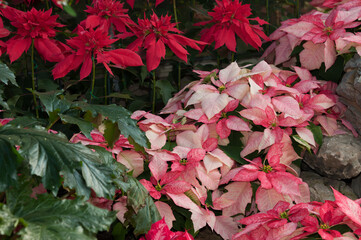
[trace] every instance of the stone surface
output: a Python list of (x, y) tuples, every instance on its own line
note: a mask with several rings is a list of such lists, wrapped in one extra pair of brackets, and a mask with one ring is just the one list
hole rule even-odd
[(352, 124), (359, 134), (361, 134), (361, 59), (359, 55), (355, 54), (354, 58), (349, 61), (344, 67), (345, 73), (340, 83), (337, 88), (336, 92), (340, 96), (339, 100), (347, 106), (347, 110), (344, 115), (347, 120)]
[(357, 178), (352, 179), (351, 186), (352, 189), (359, 199), (360, 197), (361, 199), (361, 174), (356, 177)]
[(309, 185), (310, 193), (310, 197), (311, 201), (325, 202), (323, 201), (328, 200), (335, 201), (334, 197), (333, 192), (330, 186), (339, 191), (346, 196), (353, 200), (357, 199), (357, 197), (351, 188), (345, 182), (327, 178), (319, 175), (313, 172), (303, 171), (300, 176), (303, 180), (305, 182)]
[(307, 152), (304, 157), (304, 162), (308, 165), (314, 170), (321, 175), (333, 179), (339, 180), (344, 179), (348, 179), (353, 178), (357, 176), (361, 173), (361, 139), (348, 134), (344, 134), (342, 135), (337, 135), (330, 137), (324, 137), (322, 145), (317, 154), (318, 155), (311, 154)]

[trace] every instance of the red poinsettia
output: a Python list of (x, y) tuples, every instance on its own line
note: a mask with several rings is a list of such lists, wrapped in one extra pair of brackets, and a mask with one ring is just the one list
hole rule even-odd
[(87, 10), (84, 11), (90, 14), (85, 20), (85, 24), (86, 28), (93, 28), (97, 27), (101, 28), (105, 31), (109, 31), (108, 30), (112, 24), (118, 32), (123, 33), (127, 33), (126, 27), (130, 24), (134, 25), (133, 21), (132, 21), (127, 13), (129, 11), (123, 8), (124, 4), (118, 1), (112, 0), (93, 0), (93, 6), (87, 6)]
[(58, 15), (51, 15), (52, 10), (45, 11), (37, 10), (34, 8), (27, 12), (23, 12), (10, 7), (7, 7), (2, 10), (3, 15), (10, 20), (12, 25), (17, 28), (16, 35), (6, 42), (7, 48), (7, 52), (9, 55), (11, 62), (17, 60), (22, 54), (28, 50), (34, 40), (34, 46), (42, 58), (53, 63), (59, 61), (64, 57), (61, 50), (62, 46), (61, 43), (51, 38), (56, 36), (56, 32), (55, 27), (62, 27), (63, 25), (56, 22)]
[[(249, 44), (255, 48), (258, 49), (262, 44), (260, 37), (268, 41), (269, 39), (263, 32), (261, 25), (269, 23), (259, 18), (248, 18), (251, 14), (251, 9), (249, 4), (243, 4), (237, 0), (234, 1), (230, 0), (216, 0), (217, 5), (214, 7), (213, 12), (207, 12), (212, 18), (212, 20), (195, 24), (200, 25), (213, 24), (211, 28), (201, 30), (201, 40), (210, 43), (215, 42), (215, 50), (225, 44), (228, 49), (234, 52), (236, 51), (236, 43), (235, 34), (242, 39), (245, 43)], [(259, 23), (260, 25), (250, 25), (250, 20), (253, 20)]]
[(87, 30), (78, 25), (78, 36), (67, 40), (67, 44), (73, 48), (67, 56), (60, 62), (56, 65), (52, 72), (55, 79), (63, 77), (72, 70), (77, 69), (82, 64), (80, 72), (80, 80), (86, 77), (91, 73), (93, 64), (93, 59), (97, 59), (97, 63), (102, 63), (109, 72), (113, 74), (108, 65), (110, 62), (114, 63), (116, 67), (138, 66), (143, 65), (140, 56), (128, 49), (123, 49), (107, 50), (107, 47), (119, 39), (111, 39), (103, 30), (99, 28), (95, 30), (91, 29)]
[(197, 50), (201, 51), (201, 48), (196, 44), (205, 45), (206, 43), (190, 39), (181, 35), (182, 32), (175, 28), (176, 23), (171, 23), (171, 16), (166, 15), (159, 18), (154, 12), (150, 19), (138, 19), (138, 24), (140, 25), (134, 27), (134, 32), (138, 38), (127, 47), (132, 50), (137, 50), (142, 46), (146, 51), (146, 58), (147, 70), (151, 71), (157, 68), (160, 63), (161, 58), (165, 57), (166, 50), (165, 45), (167, 45), (176, 56), (187, 62), (188, 51), (183, 47), (188, 46)]

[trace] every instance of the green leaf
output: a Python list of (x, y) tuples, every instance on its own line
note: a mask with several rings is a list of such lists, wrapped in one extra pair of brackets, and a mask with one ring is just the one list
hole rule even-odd
[(61, 183), (61, 174), (64, 179), (64, 186), (76, 189), (78, 195), (89, 197), (91, 188), (96, 192), (97, 196), (102, 197), (112, 198), (115, 190), (112, 177), (114, 177), (113, 170), (108, 166), (103, 163), (104, 159), (104, 154), (99, 154), (80, 144), (75, 144), (69, 143), (67, 139), (59, 134), (51, 134), (42, 129), (26, 129), (16, 128), (6, 125), (0, 129), (0, 139), (7, 141), (14, 145), (20, 145), (19, 153), (29, 162), (31, 169), (31, 173), (41, 177), (45, 188), (50, 190), (56, 194)]
[(240, 154), (240, 153), (243, 149), (243, 145), (240, 139), (241, 139), (242, 135), (240, 132), (232, 131), (230, 136), (229, 137), (229, 144), (226, 146), (219, 146), (220, 149), (230, 157), (230, 158), (243, 165), (248, 164), (248, 162), (243, 159)]
[(7, 103), (4, 101), (3, 96), (3, 89), (0, 89), (0, 105), (5, 109), (9, 110), (10, 109)]
[(106, 97), (120, 98), (125, 99), (132, 99), (130, 95), (128, 94), (123, 94), (116, 92), (110, 94)]
[(0, 204), (0, 235), (5, 235), (10, 236), (13, 230), (16, 226), (18, 222), (18, 220), (10, 211), (7, 206), (1, 203)]
[(75, 239), (95, 239), (88, 232), (96, 234), (98, 231), (107, 230), (115, 218), (115, 213), (96, 207), (85, 201), (80, 199), (70, 200), (55, 198), (48, 194), (43, 194), (37, 195), (37, 199), (31, 198), (29, 194), (31, 190), (30, 186), (24, 186), (24, 185), (14, 188), (7, 192), (7, 201), (10, 202), (9, 209), (12, 215), (20, 220), (25, 227), (20, 233), (24, 239), (50, 239)]
[(3, 139), (0, 139), (0, 168), (2, 172), (0, 175), (0, 192), (4, 191), (10, 186), (17, 182), (17, 171), (16, 169), (18, 164), (17, 163), (21, 161), (21, 157), (20, 156), (14, 147), (7, 141)]
[(63, 114), (59, 114), (60, 117), (63, 122), (72, 124), (76, 124), (84, 135), (89, 139), (92, 139), (90, 132), (91, 134), (91, 132), (94, 128), (92, 123), (84, 120), (80, 118), (75, 117), (68, 115)]
[(140, 182), (136, 179), (134, 177), (128, 176), (126, 182), (120, 186), (124, 192), (126, 192), (127, 196), (128, 206), (131, 206), (135, 213), (131, 215), (131, 222), (135, 228), (134, 233), (137, 235), (147, 233), (153, 223), (161, 219), (160, 215), (152, 199), (149, 195), (148, 192)]
[(77, 14), (75, 10), (70, 6), (67, 4), (63, 6), (63, 10), (69, 14), (70, 16), (75, 17), (77, 16)]
[(164, 80), (159, 80), (157, 81), (156, 82), (156, 87), (160, 89), (160, 93), (162, 97), (163, 102), (165, 105), (172, 96), (172, 94), (176, 89), (171, 85), (170, 81)]
[(305, 128), (308, 128), (312, 132), (316, 143), (321, 146), (323, 142), (323, 136), (322, 131), (320, 126), (313, 124), (315, 123), (310, 122), (308, 126)]
[(8, 85), (9, 80), (13, 85), (18, 86), (17, 82), (16, 81), (14, 73), (9, 69), (7, 65), (1, 62), (0, 63), (0, 81)]
[(117, 123), (113, 123), (112, 121), (106, 120), (104, 123), (105, 128), (104, 133), (104, 137), (110, 148), (113, 148), (114, 143), (119, 139), (120, 133), (119, 129), (117, 125)]
[(146, 139), (145, 133), (140, 130), (137, 125), (136, 121), (130, 118), (131, 114), (128, 110), (120, 106), (113, 105), (98, 105), (88, 104), (84, 102), (78, 102), (74, 104), (80, 108), (84, 111), (90, 111), (94, 118), (98, 114), (100, 114), (107, 118), (111, 121), (118, 124), (118, 127), (121, 133), (126, 137), (130, 136), (140, 145), (144, 147), (148, 147), (147, 137)]
[(54, 91), (42, 93), (34, 91), (36, 92), (34, 93), (38, 95), (40, 100), (44, 106), (47, 113), (51, 113), (56, 112), (62, 113), (69, 109), (71, 105), (71, 102), (67, 101), (66, 99), (62, 99), (61, 96), (63, 91)]
[(298, 135), (292, 135), (292, 138), (298, 143), (302, 146), (306, 148), (310, 153), (311, 151), (311, 147), (308, 143), (308, 142), (303, 139)]
[(21, 117), (17, 117), (13, 120), (8, 123), (9, 124), (13, 126), (20, 126), (25, 128), (36, 127), (34, 126), (45, 125), (46, 123), (47, 122), (43, 120), (45, 119), (38, 119), (33, 117), (27, 116), (23, 116)]

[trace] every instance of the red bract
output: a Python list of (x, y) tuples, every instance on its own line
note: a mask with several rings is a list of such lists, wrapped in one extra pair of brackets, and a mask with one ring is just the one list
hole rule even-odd
[(139, 39), (136, 40), (128, 46), (129, 49), (137, 51), (139, 47), (143, 47), (146, 51), (146, 58), (147, 70), (151, 71), (155, 69), (159, 66), (161, 58), (165, 58), (166, 50), (165, 45), (169, 47), (173, 53), (181, 59), (187, 62), (187, 55), (189, 54), (184, 47), (188, 46), (197, 50), (201, 51), (201, 48), (197, 44), (203, 45), (207, 44), (202, 42), (190, 39), (181, 35), (182, 32), (175, 28), (176, 23), (171, 23), (171, 16), (166, 15), (159, 18), (154, 12), (150, 19), (138, 19), (138, 26), (135, 25), (134, 32)]
[(7, 48), (7, 52), (9, 55), (11, 62), (15, 61), (21, 56), (23, 52), (28, 50), (34, 40), (34, 46), (39, 53), (41, 57), (48, 61), (53, 62), (59, 61), (64, 58), (60, 47), (61, 43), (52, 39), (50, 39), (56, 35), (55, 27), (62, 27), (63, 25), (56, 22), (58, 15), (51, 16), (52, 10), (44, 11), (39, 11), (34, 8), (27, 12), (23, 12), (9, 7), (2, 9), (4, 16), (10, 20), (12, 25), (17, 28), (16, 36), (15, 36), (6, 42)]
[(187, 231), (183, 232), (178, 231), (178, 232), (171, 232), (165, 222), (164, 218), (157, 222), (153, 224), (152, 224), (151, 228), (145, 236), (145, 238), (143, 237), (139, 239), (142, 240), (193, 240), (193, 238)]
[(110, 39), (106, 32), (99, 28), (95, 30), (91, 29), (87, 30), (78, 25), (78, 36), (67, 40), (67, 44), (73, 48), (63, 60), (56, 65), (52, 72), (55, 79), (63, 77), (72, 70), (77, 69), (82, 63), (82, 67), (80, 71), (80, 80), (88, 76), (92, 70), (93, 63), (92, 59), (96, 58), (98, 63), (102, 63), (109, 72), (113, 74), (108, 65), (110, 62), (114, 63), (116, 67), (138, 66), (142, 65), (141, 58), (137, 54), (130, 50), (124, 49), (107, 50), (107, 47), (119, 39)]
[(87, 10), (84, 11), (90, 14), (84, 21), (87, 28), (93, 28), (98, 27), (103, 29), (106, 33), (112, 24), (118, 32), (123, 33), (127, 33), (126, 27), (130, 24), (134, 24), (133, 22), (127, 14), (128, 10), (123, 8), (124, 3), (118, 1), (112, 0), (93, 0), (93, 6), (87, 6)]
[[(213, 10), (213, 12), (207, 12), (212, 18), (212, 20), (204, 22), (196, 23), (199, 25), (213, 24), (213, 26), (208, 29), (203, 29), (201, 32), (201, 40), (210, 43), (215, 42), (215, 50), (225, 44), (228, 49), (234, 52), (236, 51), (236, 43), (235, 34), (239, 37), (246, 43), (257, 49), (263, 44), (260, 37), (268, 41), (269, 39), (264, 33), (260, 26), (264, 24), (268, 24), (267, 22), (259, 18), (248, 18), (251, 14), (251, 9), (249, 4), (242, 5), (242, 3), (237, 0), (233, 1), (229, 0), (223, 0), (221, 1), (217, 0), (217, 5)], [(260, 24), (260, 25), (252, 25), (250, 24), (249, 20), (254, 20)]]

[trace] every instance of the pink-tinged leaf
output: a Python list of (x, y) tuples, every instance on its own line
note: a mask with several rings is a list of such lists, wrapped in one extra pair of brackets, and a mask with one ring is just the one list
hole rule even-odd
[(339, 206), (340, 210), (348, 216), (353, 222), (357, 224), (361, 227), (361, 209), (360, 204), (358, 204), (354, 201), (343, 195), (339, 192), (331, 187), (333, 191), (335, 198), (335, 203)]
[(283, 145), (282, 152), (283, 154), (280, 159), (280, 163), (281, 163), (287, 166), (289, 165), (295, 160), (300, 158), (295, 151), (292, 145), (292, 141), (289, 136), (285, 133), (284, 132), (281, 142)]
[(293, 87), (295, 89), (300, 93), (304, 93), (303, 94), (310, 92), (311, 90), (319, 88), (320, 86), (318, 81), (308, 80), (303, 80), (305, 81), (301, 81), (295, 84)]
[(312, 80), (313, 78), (313, 77), (309, 70), (295, 66), (294, 65), (294, 69), (301, 81), (303, 81)]
[(199, 207), (187, 196), (184, 194), (174, 194), (168, 193), (167, 195), (170, 197), (177, 206), (194, 211), (198, 211)]
[(300, 56), (300, 60), (302, 67), (306, 68), (309, 70), (319, 69), (321, 66), (322, 62), (324, 62), (324, 44), (314, 44), (314, 43), (310, 41), (308, 42), (307, 42), (303, 45), (304, 49), (299, 55)]
[(207, 173), (215, 169), (217, 169), (223, 165), (223, 164), (218, 158), (213, 156), (209, 154), (208, 154), (204, 157), (203, 162), (205, 167), (207, 171)]
[(182, 181), (174, 181), (165, 185), (163, 189), (168, 193), (176, 194), (180, 194), (185, 192), (189, 190), (190, 190), (191, 186), (188, 182)]
[(144, 160), (142, 156), (137, 152), (130, 150), (125, 150), (127, 151), (122, 151), (118, 153), (117, 157), (117, 161), (121, 163), (126, 166), (129, 170), (133, 170), (133, 177), (136, 177), (143, 173), (144, 169)]
[(169, 240), (172, 233), (169, 229), (164, 219), (164, 218), (157, 222), (152, 224), (151, 228), (145, 236), (145, 239), (150, 240)]
[(353, 133), (354, 137), (358, 137), (358, 133), (357, 132), (354, 128), (350, 122), (345, 119), (341, 119), (342, 124)]
[[(270, 229), (268, 233), (267, 240), (278, 240), (288, 236), (295, 232), (297, 228), (297, 223), (290, 222), (285, 224), (284, 225), (274, 229)], [(288, 239), (290, 238), (285, 238)]]
[(217, 148), (218, 144), (218, 139), (211, 137), (209, 138), (205, 141), (203, 142), (202, 146), (204, 150), (208, 152), (211, 151), (215, 150)]
[(46, 190), (41, 182), (37, 187), (32, 188), (32, 192), (30, 196), (32, 198), (37, 199), (37, 195), (47, 193), (47, 188)]
[(204, 186), (208, 188), (210, 190), (214, 190), (218, 188), (221, 175), (217, 169), (207, 172), (205, 168), (201, 165), (200, 164), (197, 168), (196, 167), (197, 171), (198, 178)]
[(213, 212), (207, 209), (199, 208), (197, 210), (193, 210), (191, 209), (192, 214), (191, 219), (193, 223), (194, 229), (194, 231), (197, 231), (202, 228), (206, 226), (207, 223), (212, 230), (213, 230), (214, 227), (216, 222), (216, 217)]
[(225, 119), (221, 119), (217, 124), (216, 127), (216, 131), (220, 138), (223, 139), (228, 138), (229, 134), (230, 136), (231, 130), (231, 129), (226, 126), (226, 121), (229, 119), (223, 118)]
[(310, 144), (314, 146), (316, 146), (316, 145), (312, 131), (304, 127), (299, 127), (301, 128), (296, 128), (296, 131), (299, 136), (304, 140)]
[(152, 174), (158, 182), (165, 174), (166, 174), (168, 166), (167, 162), (164, 161), (160, 159), (157, 158), (150, 161), (149, 166), (149, 168)]
[(226, 68), (221, 70), (219, 73), (219, 77), (220, 81), (224, 84), (237, 80), (239, 77), (241, 72), (241, 68), (238, 66), (237, 62), (232, 62), (231, 64), (226, 67)]
[(336, 119), (321, 115), (320, 115), (315, 118), (315, 121), (319, 123), (326, 132), (328, 136), (333, 136), (338, 128), (337, 124), (337, 120)]
[(195, 162), (203, 160), (206, 155), (206, 151), (205, 150), (200, 148), (195, 148), (197, 149), (192, 149), (188, 152), (187, 157), (188, 161)]
[(157, 202), (154, 202), (162, 218), (164, 218), (164, 220), (167, 225), (169, 229), (171, 229), (173, 225), (172, 222), (176, 220), (173, 214), (171, 207), (167, 204), (163, 202), (159, 201), (155, 201)]
[(201, 105), (204, 112), (208, 118), (209, 119), (210, 119), (215, 115), (221, 112), (227, 105), (232, 99), (226, 94), (224, 93), (221, 94), (217, 93), (209, 93), (206, 98), (202, 101)]
[(246, 79), (241, 79), (234, 82), (229, 83), (228, 82), (227, 87), (224, 92), (231, 96), (232, 97), (239, 100), (242, 100), (250, 90), (248, 82)]
[(259, 108), (248, 108), (250, 109), (245, 109), (239, 112), (239, 114), (243, 117), (253, 121), (256, 125), (260, 125), (263, 120), (267, 118), (265, 111)]
[(209, 152), (209, 156), (210, 155), (214, 157), (218, 158), (218, 160), (230, 168), (234, 165), (235, 162), (226, 154), (221, 150), (217, 148), (218, 149), (215, 149), (211, 152)]
[[(264, 227), (257, 223), (258, 224), (254, 224), (248, 225), (238, 233), (232, 236), (232, 240), (247, 240), (262, 239), (266, 239), (267, 237), (267, 231)], [(253, 234), (255, 237), (254, 239), (252, 236)], [(252, 233), (257, 232), (254, 234)], [(248, 234), (250, 235), (245, 235)]]
[(239, 213), (244, 214), (245, 212), (246, 207), (248, 203), (251, 203), (252, 199), (252, 188), (250, 182), (235, 182), (231, 183), (224, 188), (226, 188), (228, 192), (223, 194), (217, 201), (218, 202), (227, 201), (231, 201), (235, 202), (231, 205), (223, 209), (223, 216), (232, 216)]
[(152, 130), (149, 130), (145, 132), (145, 133), (151, 144), (151, 149), (161, 149), (166, 143), (167, 138), (165, 134), (158, 132), (156, 132)]
[(268, 178), (272, 184), (273, 188), (278, 192), (282, 194), (293, 195), (300, 196), (299, 188), (298, 185), (302, 183), (302, 180), (287, 172), (272, 172), (268, 174)]
[[(263, 135), (258, 147), (258, 151), (262, 151), (261, 150), (266, 148), (270, 146), (275, 143), (278, 138), (279, 132), (284, 130), (278, 128), (274, 129), (270, 129), (266, 128), (263, 133)], [(281, 137), (283, 135), (282, 133)]]
[(290, 96), (278, 96), (273, 98), (272, 99), (272, 103), (274, 106), (276, 111), (282, 112), (292, 117), (297, 119), (301, 117), (302, 113), (300, 110), (299, 104), (297, 101), (297, 100)]
[(177, 135), (176, 140), (177, 145), (180, 146), (190, 148), (203, 148), (202, 145), (202, 140), (197, 133), (196, 133), (192, 131), (186, 131)]
[(258, 188), (256, 194), (256, 201), (259, 211), (264, 212), (269, 210), (273, 208), (279, 201), (283, 201), (292, 202), (292, 200), (288, 197), (284, 195), (279, 193), (276, 190), (272, 189), (268, 189)]
[(335, 101), (324, 94), (317, 94), (310, 99), (308, 103), (308, 106), (316, 111), (322, 111), (327, 109), (335, 105)]
[(336, 59), (336, 57), (335, 42), (330, 39), (328, 37), (325, 43), (324, 55), (325, 65), (325, 71), (331, 67), (334, 63)]
[(244, 157), (253, 152), (259, 149), (258, 148), (258, 147), (261, 142), (263, 136), (263, 132), (252, 132), (247, 141), (246, 145), (242, 151), (241, 152), (241, 157)]
[(283, 31), (293, 35), (299, 38), (301, 38), (308, 32), (313, 28), (314, 28), (314, 24), (313, 24), (309, 22), (299, 21), (301, 22), (296, 23), (282, 29)]
[(294, 196), (295, 201), (297, 204), (302, 203), (307, 203), (311, 201), (310, 198), (310, 191), (307, 183), (305, 182), (302, 183), (298, 185), (300, 193), (300, 196)]
[(293, 49), (292, 49), (288, 39), (287, 37), (283, 37), (279, 39), (279, 45), (276, 47), (275, 52), (276, 52), (275, 63), (273, 64), (277, 65), (281, 63), (285, 62), (289, 60)]
[(125, 222), (125, 218), (124, 216), (127, 211), (128, 211), (127, 206), (127, 198), (128, 197), (124, 196), (120, 198), (119, 198), (113, 206), (113, 210), (117, 212), (117, 214), (116, 215), (120, 222), (124, 223)]
[(140, 179), (139, 181), (148, 191), (151, 196), (155, 199), (160, 199), (161, 195), (161, 193), (156, 190), (153, 185), (150, 181), (144, 179)]
[(234, 116), (229, 116), (227, 121), (226, 122), (226, 126), (230, 129), (237, 131), (251, 131), (249, 127), (248, 123), (247, 123), (242, 119), (238, 117)]
[(220, 235), (221, 235), (223, 239), (232, 239), (232, 236), (238, 232), (238, 225), (234, 220), (233, 222), (233, 218), (226, 216), (216, 216), (216, 222), (214, 227), (214, 231)]

